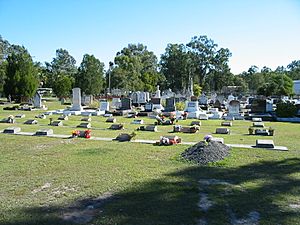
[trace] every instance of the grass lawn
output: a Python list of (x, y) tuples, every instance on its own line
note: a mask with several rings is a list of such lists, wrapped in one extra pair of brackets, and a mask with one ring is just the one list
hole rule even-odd
[[(147, 144), (108, 142), (80, 139), (61, 139), (42, 137), (30, 137), (0, 134), (0, 225), (23, 224), (35, 225), (46, 224), (150, 224), (154, 225), (161, 224), (177, 225), (190, 224), (245, 224), (241, 222), (256, 213), (258, 222), (255, 224), (300, 224), (300, 124), (269, 122), (264, 124), (275, 128), (275, 137), (247, 136), (250, 121), (234, 121), (231, 129), (231, 135), (212, 135), (218, 137), (224, 137), (225, 143), (240, 144), (254, 144), (256, 139), (273, 139), (276, 145), (287, 146), (290, 150), (286, 152), (258, 149), (245, 149), (233, 148), (229, 157), (222, 161), (206, 166), (199, 166), (183, 161), (179, 156), (188, 146), (182, 145), (162, 147)], [(125, 124), (125, 131), (111, 131), (106, 129), (110, 126), (103, 117), (92, 117), (92, 135), (99, 137), (115, 137), (122, 132), (130, 133), (140, 125), (129, 124), (133, 120), (117, 117), (117, 121)], [(20, 113), (26, 114), (26, 118), (20, 119), (13, 126), (21, 127), (23, 131), (33, 132), (41, 128), (48, 128), (49, 119), (38, 119), (39, 125), (22, 125), (25, 120), (32, 118), (40, 112), (4, 111), (0, 105), (0, 119)], [(214, 133), (216, 128), (220, 126), (221, 120), (203, 121), (200, 132), (195, 134), (177, 134), (185, 141), (200, 141), (207, 133)], [(136, 139), (158, 140), (160, 136), (172, 131), (172, 126), (159, 126), (159, 132), (155, 133), (138, 131)], [(57, 134), (69, 134), (80, 122), (80, 116), (71, 116), (69, 121), (64, 121), (65, 127), (51, 127)], [(63, 108), (55, 101), (48, 104), (50, 109)], [(179, 121), (179, 124), (187, 125), (193, 120)], [(153, 124), (154, 120), (144, 118), (146, 124)], [(0, 123), (0, 130), (12, 125)], [(204, 204), (210, 206), (205, 210)], [(51, 118), (57, 119), (57, 114)]]

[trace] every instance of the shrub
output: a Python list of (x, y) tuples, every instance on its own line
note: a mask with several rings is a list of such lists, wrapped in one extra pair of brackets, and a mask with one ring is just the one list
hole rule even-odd
[(276, 115), (279, 117), (291, 117), (295, 116), (297, 112), (297, 108), (293, 103), (289, 102), (281, 102), (277, 104)]

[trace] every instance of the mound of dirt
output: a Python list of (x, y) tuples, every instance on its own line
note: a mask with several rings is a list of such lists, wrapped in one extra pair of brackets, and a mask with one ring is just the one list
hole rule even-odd
[(210, 162), (215, 162), (224, 159), (227, 155), (228, 157), (229, 153), (230, 147), (227, 146), (221, 143), (214, 141), (207, 142), (203, 141), (201, 141), (196, 144), (190, 147), (184, 151), (181, 155), (184, 158), (189, 161), (196, 162), (194, 163), (201, 164), (206, 164)]

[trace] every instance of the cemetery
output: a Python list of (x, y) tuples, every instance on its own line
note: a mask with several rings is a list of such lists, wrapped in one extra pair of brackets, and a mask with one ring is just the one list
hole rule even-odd
[[(20, 113), (14, 113), (2, 108), (18, 106), (14, 104), (0, 105), (0, 115), (3, 121), (0, 125), (1, 152), (7, 155), (11, 151), (17, 151), (13, 159), (29, 169), (33, 166), (40, 168), (36, 180), (29, 183), (30, 190), (24, 192), (24, 196), (33, 193), (37, 197), (63, 184), (68, 185), (68, 189), (64, 190), (71, 196), (76, 193), (87, 193), (94, 197), (96, 187), (92, 185), (97, 174), (108, 173), (108, 177), (101, 175), (99, 188), (107, 188), (117, 192), (124, 189), (114, 188), (113, 183), (122, 184), (126, 189), (131, 187), (130, 180), (148, 182), (148, 175), (152, 178), (157, 176), (170, 182), (163, 174), (174, 174), (178, 168), (183, 171), (187, 170), (194, 179), (231, 179), (233, 175), (237, 181), (250, 174), (242, 168), (247, 167), (258, 172), (264, 171), (275, 172), (280, 176), (280, 170), (276, 165), (276, 160), (289, 166), (297, 168), (299, 163), (296, 159), (299, 149), (299, 124), (273, 121), (265, 118), (262, 114), (252, 115), (236, 99), (232, 99), (226, 108), (216, 108), (215, 104), (208, 104), (202, 109), (200, 102), (187, 100), (183, 102), (185, 106), (182, 111), (176, 109), (174, 99), (163, 101), (149, 98), (148, 102), (138, 102), (137, 107), (130, 103), (133, 99), (126, 97), (124, 101), (122, 97), (116, 107), (111, 101), (101, 99), (97, 109), (87, 109), (85, 105), (76, 106), (77, 101), (69, 106), (63, 106), (57, 101), (43, 101), (46, 107)], [(67, 177), (63, 174), (51, 171), (57, 166), (64, 167), (63, 171), (67, 171)], [(124, 174), (129, 168), (133, 168), (130, 173), (142, 178), (125, 178)], [(51, 198), (58, 201), (69, 199), (64, 195), (59, 195)], [(115, 168), (121, 168), (121, 174), (108, 172)], [(86, 208), (74, 218), (83, 219)], [(40, 158), (47, 165), (45, 169), (41, 169)], [(263, 165), (263, 160), (267, 160), (268, 167)], [(58, 165), (53, 164), (53, 160), (58, 160)], [(134, 189), (134, 193), (145, 194)], [(265, 207), (269, 206), (267, 202), (262, 202)], [(13, 179), (24, 179), (18, 176)], [(264, 191), (257, 196), (265, 195)], [(101, 162), (101, 170), (97, 168)], [(163, 190), (159, 188), (155, 194)], [(225, 166), (222, 170), (215, 169)], [(182, 179), (180, 174), (177, 179)], [(247, 185), (241, 184), (246, 189)], [(50, 179), (46, 174), (50, 173)], [(69, 191), (72, 187), (75, 191)], [(40, 151), (46, 152), (41, 155)], [(25, 124), (35, 124), (30, 126)]]
[[(156, 1), (143, 3), (105, 1), (77, 2), (71, 5), (61, 1), (46, 5), (17, 0), (12, 3), (3, 0), (0, 16), (3, 33), (17, 42), (11, 44), (0, 35), (0, 155), (0, 225), (176, 225), (278, 225), (300, 225), (300, 60), (294, 60), (285, 66), (275, 64), (295, 57), (299, 51), (296, 25), (293, 14), (287, 15), (287, 9), (295, 9), (295, 4), (291, 7), (284, 1), (268, 3), (242, 3), (222, 2), (183, 1), (163, 3)], [(214, 36), (224, 38), (221, 45), (204, 34), (192, 36), (187, 43), (173, 43), (197, 27), (197, 32), (202, 32), (209, 27), (215, 28)], [(138, 43), (129, 43), (121, 49), (116, 49), (131, 37)], [(114, 59), (109, 53), (112, 48), (117, 50)], [(55, 52), (49, 52), (49, 47), (60, 46)], [(255, 35), (262, 24), (264, 33)], [(150, 41), (149, 49), (141, 40)], [(166, 43), (166, 34), (174, 38)], [(66, 50), (66, 46), (74, 53), (75, 58)], [(27, 49), (23, 44), (30, 43), (31, 49)], [(213, 4), (212, 11), (206, 6)], [(284, 33), (278, 36), (274, 31)], [(55, 17), (45, 21), (51, 15)], [(48, 58), (52, 61), (40, 61)], [(282, 37), (289, 41), (282, 42)], [(267, 21), (272, 21), (273, 27)]]

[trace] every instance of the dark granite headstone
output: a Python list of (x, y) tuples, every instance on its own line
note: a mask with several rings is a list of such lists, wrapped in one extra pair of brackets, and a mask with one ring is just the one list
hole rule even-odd
[(121, 101), (121, 106), (120, 110), (131, 110), (132, 108), (132, 100), (129, 98), (122, 98)]
[(166, 101), (166, 106), (164, 112), (172, 112), (176, 110), (175, 103), (175, 98), (167, 98)]
[(253, 99), (251, 105), (251, 112), (254, 113), (265, 113), (266, 111), (266, 107), (267, 103), (266, 100), (262, 99)]
[(151, 103), (155, 104), (156, 105), (160, 105), (161, 103), (161, 98), (151, 98)]
[(216, 130), (216, 134), (230, 134), (230, 130), (227, 128), (217, 128)]
[(24, 121), (24, 124), (33, 125), (33, 124), (37, 124), (39, 122), (36, 120), (31, 120), (33, 119), (29, 120), (28, 119), (25, 123)]

